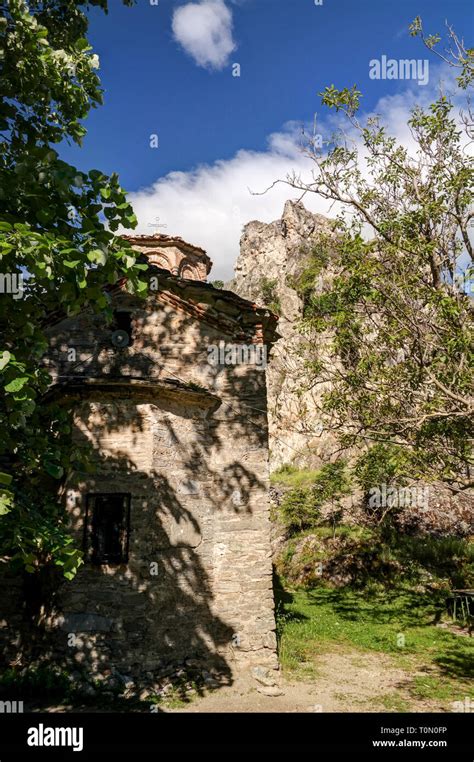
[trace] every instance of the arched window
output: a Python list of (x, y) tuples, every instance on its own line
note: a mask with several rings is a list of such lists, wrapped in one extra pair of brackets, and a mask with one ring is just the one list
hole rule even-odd
[(196, 272), (194, 267), (187, 263), (185, 263), (180, 266), (179, 275), (180, 277), (186, 279), (196, 280)]
[(171, 271), (171, 265), (167, 257), (163, 255), (159, 254), (150, 254), (149, 259), (150, 263), (160, 268)]

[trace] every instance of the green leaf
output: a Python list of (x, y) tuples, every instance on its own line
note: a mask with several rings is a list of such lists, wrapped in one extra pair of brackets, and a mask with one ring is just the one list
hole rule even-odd
[(99, 181), (103, 179), (105, 179), (105, 175), (100, 171), (95, 169), (89, 171), (89, 177), (94, 181)]
[(11, 358), (11, 353), (5, 350), (0, 357), (0, 373), (6, 367), (9, 362)]
[(7, 384), (4, 388), (6, 392), (13, 393), (19, 391), (23, 388), (24, 385), (28, 383), (29, 379), (28, 377), (17, 377)]
[(90, 48), (90, 44), (86, 38), (81, 38), (76, 41), (76, 42), (75, 46), (77, 50), (81, 52)]
[(86, 232), (91, 233), (96, 231), (96, 225), (92, 220), (87, 217), (83, 219), (82, 226), (82, 230)]
[(64, 471), (63, 467), (53, 463), (49, 462), (45, 462), (44, 467), (46, 472), (51, 476), (56, 479), (60, 479), (63, 475)]
[(13, 497), (12, 494), (7, 491), (3, 491), (0, 495), (0, 515), (5, 515), (11, 511)]
[(26, 337), (30, 337), (34, 335), (35, 330), (35, 326), (32, 322), (26, 321), (24, 325), (24, 334)]
[(137, 290), (139, 294), (141, 294), (145, 295), (148, 291), (148, 283), (145, 281), (138, 280), (137, 283)]
[(107, 261), (107, 258), (104, 252), (100, 249), (95, 249), (87, 253), (87, 257), (91, 262), (96, 263), (101, 265), (105, 265)]

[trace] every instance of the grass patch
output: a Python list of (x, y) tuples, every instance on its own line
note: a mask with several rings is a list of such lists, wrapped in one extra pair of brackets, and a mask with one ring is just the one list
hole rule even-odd
[(0, 676), (0, 697), (11, 699), (29, 700), (39, 697), (53, 700), (62, 700), (70, 697), (70, 683), (67, 672), (50, 666), (44, 667), (40, 666), (20, 673), (19, 669), (7, 668)]
[(371, 703), (374, 711), (384, 710), (390, 712), (406, 713), (412, 711), (412, 705), (410, 701), (396, 693), (391, 693), (383, 696), (374, 698)]
[[(424, 700), (431, 700), (452, 701), (460, 698), (461, 685), (456, 684), (453, 686), (453, 680), (444, 680), (437, 676), (426, 675), (428, 676), (416, 676), (413, 681), (410, 691), (414, 697)], [(468, 687), (465, 683), (465, 691)]]
[(290, 592), (277, 589), (277, 629), (280, 657), (283, 670), (298, 678), (317, 673), (317, 656), (339, 648), (377, 652), (392, 655), (395, 665), (406, 669), (411, 673), (423, 670), (430, 674), (414, 678), (410, 691), (415, 699), (460, 700), (466, 695), (470, 695), (469, 681), (474, 677), (474, 643), (471, 638), (459, 636), (436, 626), (444, 614), (444, 599), (433, 594), (419, 594), (407, 588), (392, 590), (375, 589), (367, 590), (317, 588), (310, 591), (298, 590)]
[(469, 644), (470, 638), (462, 638), (450, 632), (435, 626), (441, 619), (444, 609), (444, 602), (435, 596), (415, 593), (409, 589), (361, 591), (346, 588), (340, 589), (319, 588), (311, 591), (298, 591), (282, 594), (285, 598), (281, 631), (283, 641), (288, 638), (304, 642), (315, 641), (319, 642), (332, 641), (350, 644), (359, 648), (400, 655), (411, 653), (428, 653), (440, 656), (442, 651), (447, 659), (449, 649), (455, 645), (468, 650), (474, 655), (474, 646)]
[(312, 485), (318, 477), (319, 472), (318, 470), (300, 469), (290, 464), (284, 464), (270, 475), (270, 484), (277, 485), (293, 488)]
[(174, 690), (164, 695), (159, 695), (155, 694), (148, 699), (150, 705), (157, 705), (161, 708), (166, 709), (178, 709), (183, 708), (192, 701), (192, 697), (188, 695), (184, 695), (178, 690)]
[(199, 686), (196, 681), (191, 681), (185, 677), (177, 680), (173, 683), (168, 691), (160, 694), (153, 694), (147, 699), (151, 705), (159, 705), (160, 708), (167, 709), (180, 709), (192, 702), (197, 696), (203, 694), (202, 686)]

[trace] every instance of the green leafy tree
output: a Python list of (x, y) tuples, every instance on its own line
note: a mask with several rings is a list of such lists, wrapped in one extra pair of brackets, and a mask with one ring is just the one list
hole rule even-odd
[[(315, 193), (340, 205), (341, 210), (334, 233), (322, 235), (300, 280), (305, 307), (302, 329), (311, 339), (307, 362), (312, 384), (322, 386), (322, 410), (327, 426), (337, 430), (343, 447), (379, 446), (404, 475), (445, 480), (456, 490), (472, 486), (472, 446), (474, 400), (472, 394), (472, 329), (473, 307), (469, 293), (472, 276), (472, 240), (474, 161), (467, 147), (472, 138), (473, 115), (469, 108), (459, 114), (448, 96), (442, 93), (429, 108), (414, 107), (409, 123), (416, 150), (410, 152), (393, 138), (375, 115), (362, 124), (358, 117), (360, 94), (356, 87), (337, 90), (333, 85), (320, 94), (325, 105), (342, 113), (349, 124), (349, 130), (335, 135), (323, 151), (311, 139), (305, 149), (314, 166), (310, 183), (293, 174), (284, 181), (301, 191)], [(458, 85), (467, 89), (473, 85), (472, 51), (456, 38), (452, 64), (459, 69)], [(319, 278), (330, 262), (332, 278)], [(411, 33), (421, 35), (421, 20), (417, 20)], [(437, 43), (431, 39), (427, 46), (431, 48)]]
[(107, 0), (11, 0), (0, 3), (0, 86), (4, 97), (0, 107), (0, 421), (0, 549), (7, 557), (31, 571), (52, 562), (62, 567), (66, 577), (71, 578), (82, 560), (64, 525), (64, 515), (57, 495), (64, 475), (82, 456), (71, 449), (69, 438), (71, 430), (67, 412), (59, 406), (45, 405), (42, 398), (52, 379), (41, 363), (47, 347), (44, 325), (48, 315), (59, 310), (70, 316), (87, 307), (111, 316), (108, 298), (103, 286), (126, 276), (128, 289), (139, 295), (147, 290), (133, 251), (116, 233), (119, 226), (136, 227), (136, 218), (116, 175), (108, 176), (96, 169), (84, 173), (60, 159), (58, 144), (65, 140), (80, 144), (86, 132), (83, 122), (90, 110), (103, 102), (97, 70), (99, 62), (86, 38), (88, 24), (86, 12), (91, 5), (107, 10)]
[(418, 15), (409, 27), (410, 34), (414, 37), (420, 37), (427, 49), (433, 52), (438, 56), (440, 60), (447, 64), (458, 72), (457, 81), (460, 87), (465, 89), (471, 85), (474, 79), (474, 48), (467, 48), (463, 39), (460, 39), (453, 27), (446, 23), (448, 38), (450, 45), (448, 49), (440, 53), (439, 44), (442, 39), (438, 33), (426, 35), (423, 26), (422, 20)]

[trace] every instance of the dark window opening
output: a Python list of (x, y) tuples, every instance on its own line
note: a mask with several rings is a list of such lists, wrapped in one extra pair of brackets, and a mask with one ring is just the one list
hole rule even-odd
[(88, 554), (93, 563), (102, 564), (116, 564), (127, 563), (130, 528), (130, 495), (123, 493), (114, 493), (112, 494), (89, 494), (87, 498), (86, 519), (86, 541)]
[(129, 338), (128, 343), (128, 347), (133, 343), (132, 330), (133, 329), (132, 322), (132, 315), (129, 311), (115, 310), (113, 316), (112, 332), (121, 331), (127, 333)]

